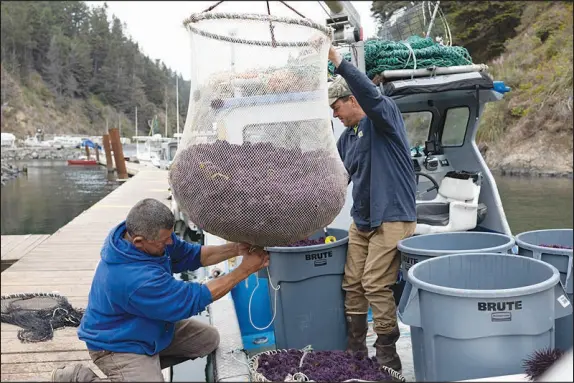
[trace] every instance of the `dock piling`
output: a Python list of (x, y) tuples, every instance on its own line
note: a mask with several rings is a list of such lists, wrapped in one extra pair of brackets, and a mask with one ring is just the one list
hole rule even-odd
[(103, 145), (105, 153), (106, 161), (106, 166), (109, 173), (112, 173), (114, 170), (111, 151), (110, 138), (108, 134), (104, 134), (102, 138)]
[(125, 163), (125, 159), (123, 154), (123, 150), (120, 138), (119, 131), (117, 128), (112, 128), (108, 131), (110, 139), (114, 157), (118, 179), (127, 179), (128, 175)]

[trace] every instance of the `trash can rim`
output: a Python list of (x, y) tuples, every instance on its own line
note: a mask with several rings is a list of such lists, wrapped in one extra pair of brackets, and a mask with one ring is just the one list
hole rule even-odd
[[(515, 255), (495, 253), (474, 252), (476, 253), (462, 253), (445, 255), (440, 257), (431, 258), (417, 263), (410, 268), (407, 276), (408, 282), (419, 289), (439, 294), (458, 297), (481, 298), (501, 298), (521, 296), (536, 293), (550, 289), (560, 282), (560, 275), (558, 269), (552, 265), (543, 261), (532, 258), (522, 257)], [(532, 285), (506, 289), (486, 290), (473, 290), (440, 286), (425, 282), (415, 277), (414, 272), (420, 267), (428, 262), (439, 261), (450, 257), (465, 256), (472, 256), (475, 255), (484, 255), (496, 257), (514, 257), (522, 259), (528, 262), (536, 262), (543, 266), (552, 269), (552, 276), (546, 280)]]
[(549, 232), (573, 232), (573, 229), (544, 229), (540, 230), (534, 230), (520, 233), (515, 237), (515, 241), (518, 246), (530, 250), (535, 250), (540, 252), (556, 254), (567, 255), (573, 255), (573, 249), (568, 249), (552, 248), (536, 245), (525, 241), (522, 238), (527, 235), (531, 234)]
[(330, 243), (305, 246), (290, 247), (286, 246), (269, 247), (265, 247), (265, 251), (276, 253), (305, 253), (311, 251), (318, 251), (325, 250), (343, 245), (347, 243), (349, 238), (348, 233), (344, 238), (338, 239), (334, 242)]
[[(480, 252), (490, 253), (500, 249), (506, 248), (511, 249), (515, 244), (515, 239), (511, 236), (502, 233), (484, 232), (452, 232), (448, 233), (431, 233), (414, 236), (400, 240), (397, 246), (399, 251), (412, 254), (433, 256), (449, 254), (455, 254), (471, 252), (473, 253)], [(453, 236), (462, 236), (470, 234), (476, 234), (487, 235), (495, 237), (506, 238), (507, 240), (506, 244), (495, 246), (479, 249), (459, 250), (436, 250), (417, 248), (405, 245), (404, 242), (416, 238), (431, 236), (443, 236), (446, 234)]]

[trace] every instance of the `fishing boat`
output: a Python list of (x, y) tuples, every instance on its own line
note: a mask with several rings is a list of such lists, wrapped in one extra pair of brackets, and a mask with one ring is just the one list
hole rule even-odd
[[(472, 65), (454, 67), (410, 70), (392, 70), (381, 73), (386, 80), (380, 90), (395, 101), (402, 113), (409, 140), (412, 146), (411, 157), (416, 176), (417, 192), (417, 223), (415, 236), (437, 233), (494, 233), (507, 236), (512, 235), (494, 177), (483, 158), (475, 141), (481, 115), (487, 103), (500, 101), (510, 89), (501, 81), (496, 81), (489, 75), (487, 65)], [(288, 326), (293, 331), (305, 332), (327, 319), (327, 314), (319, 312), (308, 313), (303, 310), (288, 310), (277, 306), (277, 292), (282, 286), (268, 274), (261, 273), (249, 277), (226, 296), (210, 305), (207, 311), (211, 323), (221, 332), (221, 342), (206, 368), (208, 381), (253, 381), (249, 359), (255, 355), (279, 348), (276, 343)], [(269, 96), (263, 100), (248, 96), (222, 100), (220, 111), (229, 119), (223, 120), (228, 140), (235, 142), (256, 140), (266, 127), (277, 122), (277, 117), (299, 121), (321, 118), (323, 111), (308, 103), (302, 95), (293, 94), (289, 102), (273, 102)], [(170, 203), (176, 219), (175, 232), (183, 239), (206, 245), (217, 245), (227, 243), (224, 239), (199, 229), (180, 209), (173, 197)], [(403, 377), (409, 381), (415, 380), (413, 349), (410, 326), (399, 322), (401, 336), (396, 346), (403, 363)], [(199, 270), (185, 280), (203, 281), (229, 272), (240, 263), (240, 258)], [(347, 230), (351, 223), (352, 185), (349, 185), (345, 206), (328, 228)], [(472, 381), (528, 381), (524, 373), (514, 375), (481, 377)], [(354, 49), (352, 61), (364, 71), (364, 50)], [(346, 129), (337, 118), (332, 118), (333, 134), (338, 138)], [(285, 299), (296, 300), (302, 305), (313, 299), (300, 293)], [(396, 302), (401, 300), (404, 281), (401, 276), (397, 279)], [(368, 335), (369, 355), (374, 355), (374, 334), (371, 327)], [(348, 2), (326, 2), (339, 9), (334, 14), (342, 12)], [(340, 311), (332, 310), (330, 316), (345, 317)], [(288, 107), (295, 112), (287, 118), (283, 111)], [(284, 282), (286, 286), (299, 282), (294, 279)], [(466, 189), (453, 188), (451, 184), (464, 185)], [(350, 11), (348, 21), (356, 17)], [(360, 48), (363, 43), (359, 41), (354, 46)], [(322, 305), (315, 295), (315, 304)], [(282, 330), (276, 326), (279, 319)], [(339, 333), (330, 336), (345, 336)]]
[(98, 165), (97, 161), (94, 159), (80, 158), (78, 159), (71, 159), (67, 160), (68, 165)]

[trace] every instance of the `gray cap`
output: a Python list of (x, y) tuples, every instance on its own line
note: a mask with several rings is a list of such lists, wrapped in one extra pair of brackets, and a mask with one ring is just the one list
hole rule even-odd
[(347, 96), (352, 95), (352, 93), (345, 79), (341, 76), (337, 76), (333, 81), (329, 83), (328, 93), (329, 101), (329, 105), (331, 106), (340, 98)]

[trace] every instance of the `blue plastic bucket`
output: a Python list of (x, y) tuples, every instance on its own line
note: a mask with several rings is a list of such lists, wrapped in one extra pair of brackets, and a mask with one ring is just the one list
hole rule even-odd
[[(262, 328), (267, 326), (272, 321), (271, 308), (268, 289), (268, 283), (267, 279), (261, 278), (257, 278), (257, 273), (251, 275), (245, 280), (235, 286), (231, 291), (231, 293), (235, 308), (242, 336), (259, 334), (273, 330), (273, 325), (264, 330), (259, 330), (252, 325), (249, 318), (249, 301), (252, 293), (253, 295), (251, 306), (251, 315), (253, 323), (256, 327)], [(259, 285), (253, 294), (253, 291), (257, 285), (257, 279), (259, 279)]]

